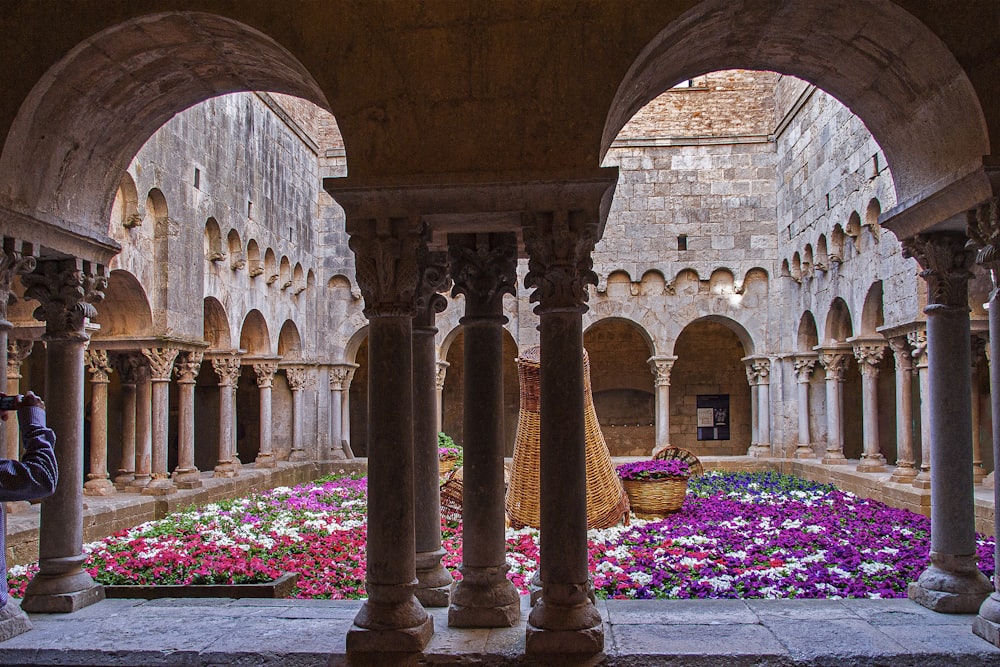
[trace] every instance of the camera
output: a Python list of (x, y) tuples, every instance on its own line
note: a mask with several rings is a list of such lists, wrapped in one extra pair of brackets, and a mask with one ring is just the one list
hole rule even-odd
[(17, 395), (6, 395), (0, 396), (0, 411), (8, 411), (15, 410), (20, 407), (23, 396), (19, 394)]

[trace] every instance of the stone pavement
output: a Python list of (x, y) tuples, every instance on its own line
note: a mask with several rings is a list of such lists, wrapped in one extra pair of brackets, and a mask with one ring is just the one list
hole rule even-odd
[(221, 599), (143, 601), (118, 599), (105, 601), (68, 615), (32, 615), (34, 630), (0, 644), (0, 665), (200, 666), (204, 665), (291, 666), (488, 664), (493, 665), (564, 664), (644, 666), (648, 665), (742, 667), (853, 665), (869, 667), (972, 667), (1000, 665), (1000, 650), (971, 633), (972, 616), (939, 615), (906, 600), (790, 600), (598, 601), (606, 624), (606, 654), (580, 661), (526, 660), (523, 655), (526, 600), (522, 604), (522, 621), (516, 628), (487, 630), (448, 629), (446, 609), (433, 610), (436, 632), (426, 652), (410, 659), (389, 655), (376, 662), (349, 660), (344, 655), (346, 633), (361, 603), (357, 601)]

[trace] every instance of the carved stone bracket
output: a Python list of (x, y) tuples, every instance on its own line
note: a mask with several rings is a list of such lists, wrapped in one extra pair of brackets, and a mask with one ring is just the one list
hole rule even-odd
[(654, 382), (655, 386), (670, 386), (671, 370), (678, 357), (672, 356), (652, 356), (647, 361), (655, 378)]
[(159, 382), (166, 382), (170, 380), (174, 363), (179, 351), (177, 348), (167, 347), (159, 347), (157, 348), (144, 348), (140, 351), (148, 361), (150, 369), (152, 380)]
[(492, 316), (503, 311), (503, 295), (516, 295), (517, 238), (514, 233), (452, 234), (448, 236), (450, 268), (455, 285), (452, 296), (464, 295), (466, 299), (466, 317)]
[(241, 369), (241, 360), (239, 356), (213, 356), (211, 360), (213, 368), (219, 378), (219, 386), (229, 386), (236, 387)]
[(0, 328), (12, 328), (11, 323), (7, 321), (7, 308), (13, 282), (16, 276), (26, 274), (34, 271), (37, 265), (37, 260), (31, 253), (31, 246), (23, 244), (12, 238), (4, 237), (0, 246)]
[(271, 388), (273, 385), (273, 379), (278, 369), (278, 361), (268, 361), (266, 362), (254, 362), (253, 369), (256, 375), (256, 383), (259, 388)]
[(867, 342), (863, 343), (856, 343), (854, 346), (854, 355), (859, 365), (861, 373), (865, 375), (877, 376), (880, 363), (884, 355), (885, 347), (884, 343)]
[(85, 351), (85, 361), (88, 371), (92, 377), (92, 382), (97, 383), (108, 383), (110, 374), (113, 370), (106, 350), (89, 349)]
[(84, 327), (87, 319), (95, 317), (97, 313), (93, 303), (103, 301), (107, 280), (105, 267), (76, 259), (38, 261), (34, 272), (22, 275), (22, 283), (25, 287), (25, 298), (38, 300), (40, 305), (33, 313), (34, 318), (46, 323), (46, 338), (88, 340)]
[(415, 316), (415, 295), (420, 276), (417, 258), (419, 249), (423, 243), (419, 224), (407, 218), (381, 218), (374, 220), (359, 221), (349, 225), (350, 240), (349, 245), (356, 257), (356, 276), (365, 301), (364, 314), (370, 319), (374, 317)]
[(443, 390), (446, 378), (447, 370), (451, 363), (439, 359), (436, 363), (435, 386), (436, 390)]
[(745, 358), (746, 370), (748, 383), (752, 386), (769, 384), (770, 366), (770, 359), (764, 358)]
[(825, 370), (825, 379), (832, 380), (843, 381), (847, 360), (847, 354), (844, 352), (837, 352), (824, 350), (819, 353), (819, 361)]
[(415, 326), (433, 327), (436, 314), (444, 311), (448, 302), (446, 297), (439, 293), (448, 290), (452, 283), (449, 274), (447, 253), (443, 251), (430, 251), (424, 243), (418, 247), (418, 261), (419, 281), (415, 294), (415, 305), (416, 311)]
[(561, 211), (535, 213), (523, 228), (524, 245), (529, 256), (528, 271), (523, 282), (526, 288), (535, 288), (529, 302), (540, 304), (534, 309), (536, 313), (563, 311), (585, 312), (588, 298), (587, 285), (597, 285), (598, 279), (593, 270), (592, 252), (597, 239), (598, 227), (597, 216), (581, 210)]
[(190, 384), (195, 382), (203, 360), (203, 352), (199, 351), (182, 352), (174, 366), (174, 370), (180, 384)]
[(907, 333), (907, 342), (912, 351), (912, 357), (918, 367), (927, 365), (927, 336), (926, 329), (921, 329)]
[(285, 368), (286, 380), (291, 391), (300, 391), (308, 388), (309, 382), (309, 376), (308, 369), (303, 366), (289, 366)]
[(338, 364), (331, 367), (329, 377), (330, 390), (348, 390), (354, 374), (359, 365), (348, 362), (344, 364)]
[(122, 384), (131, 385), (135, 385), (141, 378), (141, 368), (145, 365), (140, 356), (134, 353), (116, 353), (111, 356), (111, 362), (114, 369), (121, 379)]
[(989, 299), (993, 300), (1000, 285), (1000, 210), (997, 198), (991, 198), (976, 208), (968, 212), (968, 235), (971, 241), (978, 249), (975, 260), (979, 264), (990, 271), (994, 289)]
[(916, 259), (922, 269), (919, 275), (928, 283), (928, 309), (939, 306), (968, 309), (968, 282), (973, 275), (970, 269), (976, 255), (974, 247), (969, 246), (967, 237), (959, 232), (940, 232), (929, 234), (919, 234), (902, 242), (903, 257)]
[(7, 379), (21, 379), (21, 366), (24, 360), (31, 354), (34, 344), (33, 340), (24, 340), (13, 339), (8, 340), (7, 353)]
[(800, 384), (809, 384), (813, 372), (818, 362), (818, 356), (814, 355), (797, 355), (793, 360), (793, 367), (797, 382)]
[(897, 372), (902, 371), (908, 372), (912, 371), (913, 363), (913, 350), (908, 341), (908, 336), (902, 335), (889, 338), (888, 343), (893, 354)]

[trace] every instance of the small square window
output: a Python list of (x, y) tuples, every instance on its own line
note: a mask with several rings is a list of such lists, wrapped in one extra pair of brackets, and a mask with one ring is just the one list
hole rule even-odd
[(194, 186), (196, 189), (200, 189), (200, 169), (195, 168), (194, 173)]
[(687, 236), (683, 234), (677, 237), (677, 251), (687, 251)]

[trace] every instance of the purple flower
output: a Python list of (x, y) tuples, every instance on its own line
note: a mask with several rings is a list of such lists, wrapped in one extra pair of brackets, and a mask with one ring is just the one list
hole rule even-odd
[(688, 463), (680, 459), (659, 460), (658, 459), (622, 464), (616, 467), (619, 477), (624, 480), (646, 480), (663, 479), (673, 477), (688, 477), (690, 473)]

